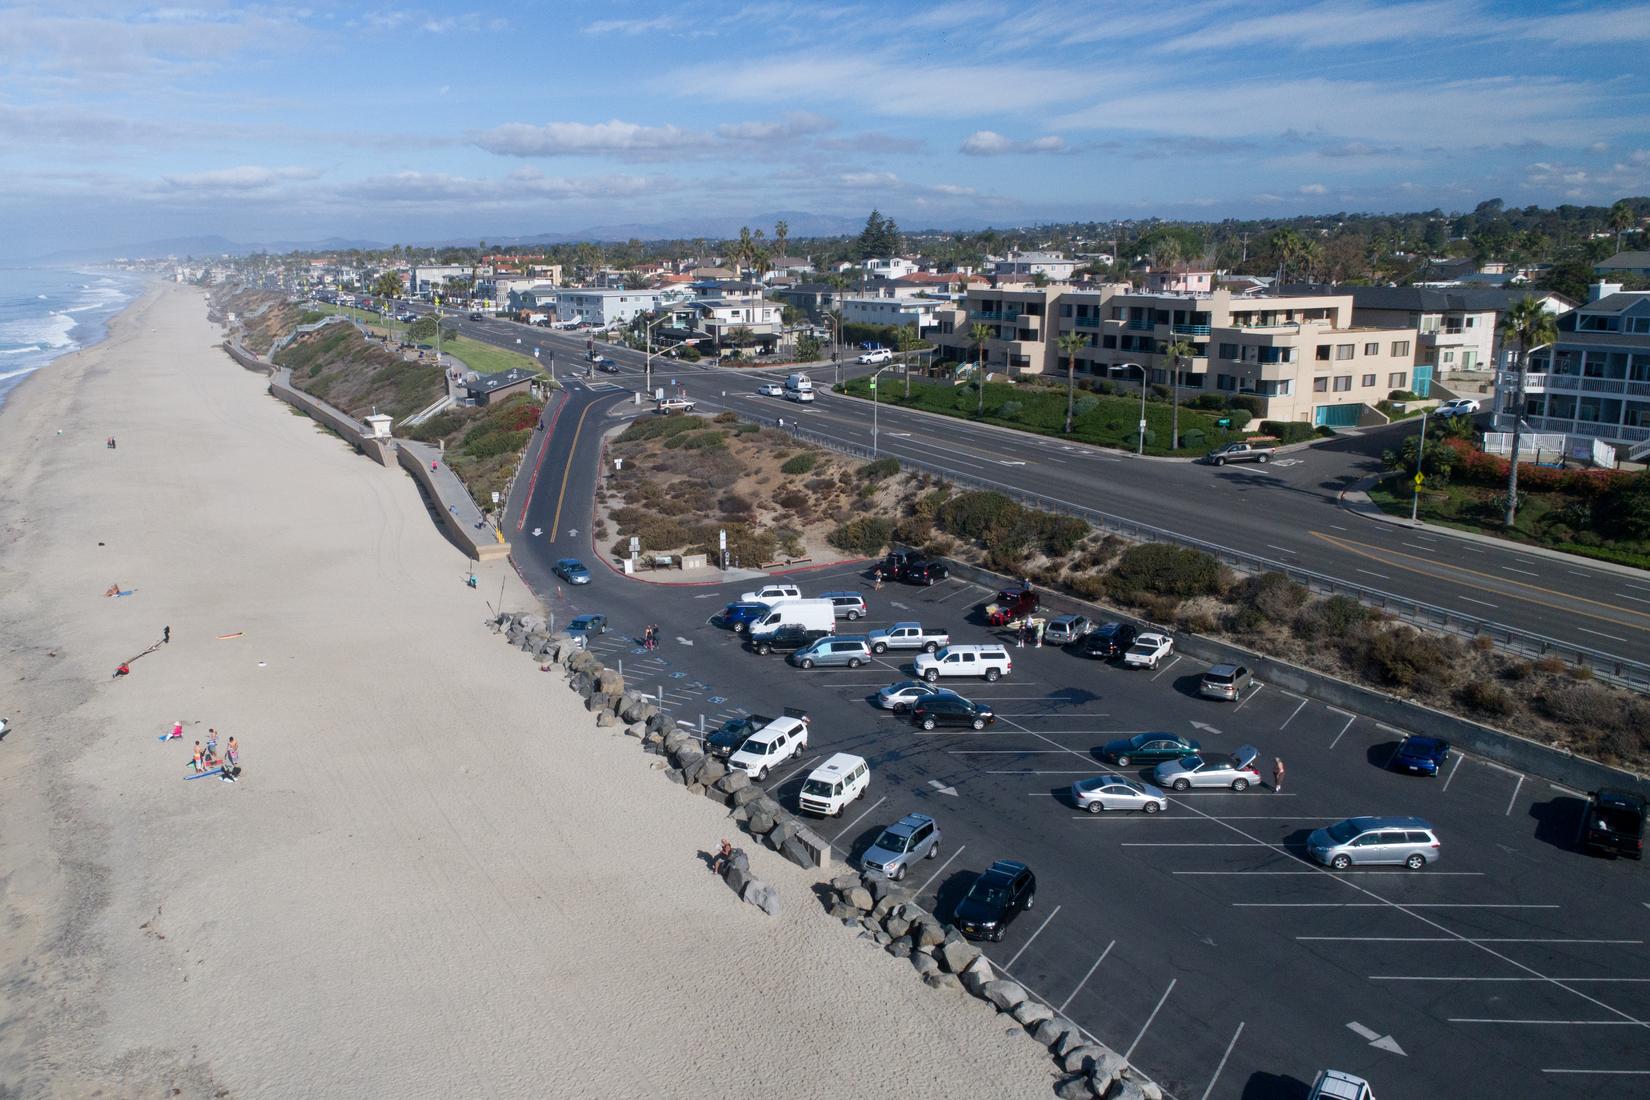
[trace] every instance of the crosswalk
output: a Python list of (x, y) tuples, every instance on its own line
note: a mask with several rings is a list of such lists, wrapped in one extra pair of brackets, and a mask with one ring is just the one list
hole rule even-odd
[(594, 639), (589, 647), (605, 664), (621, 671), (627, 688), (649, 696), (674, 720), (697, 727), (702, 718), (706, 730), (710, 730), (731, 719), (747, 716), (751, 711), (735, 703), (713, 686), (676, 668), (671, 660), (658, 650), (649, 651), (636, 639), (617, 633), (608, 633)]

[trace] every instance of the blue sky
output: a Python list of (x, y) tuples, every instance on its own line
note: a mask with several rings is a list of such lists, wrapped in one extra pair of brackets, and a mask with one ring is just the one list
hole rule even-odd
[(909, 228), (1148, 216), (1211, 218), (1348, 210), (1466, 209), (1491, 196), (1512, 204), (1605, 203), (1650, 189), (1650, 3), (1189, 1), (1173, 5), (1037, 0), (1015, 3), (588, 3), (428, 9), (346, 5), (305, 8), (206, 3), (161, 7), (85, 1), (0, 7), (0, 247), (15, 253), (211, 233), (249, 242), (348, 236), (395, 242), (504, 237), (618, 224), (723, 225), (782, 210), (861, 219), (875, 205)]

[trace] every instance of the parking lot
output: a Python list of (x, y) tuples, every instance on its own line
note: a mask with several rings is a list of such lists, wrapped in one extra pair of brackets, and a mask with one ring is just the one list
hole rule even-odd
[[(858, 669), (801, 669), (744, 651), (739, 638), (709, 621), (739, 590), (616, 585), (577, 595), (621, 626), (645, 613), (663, 626), (664, 645), (652, 655), (616, 631), (595, 640), (594, 649), (641, 690), (660, 690), (678, 720), (713, 725), (730, 716), (800, 706), (813, 718), (807, 754), (775, 772), (765, 785), (790, 808), (808, 770), (836, 750), (862, 754), (873, 767), (870, 793), (819, 829), (850, 864), (886, 824), (915, 809), (934, 815), (944, 833), (940, 857), (913, 868), (906, 884), (944, 918), (979, 871), (997, 858), (1023, 859), (1038, 877), (1036, 901), (987, 952), (995, 963), (1182, 1098), (1301, 1095), (1317, 1069), (1332, 1065), (1368, 1077), (1382, 1096), (1618, 1095), (1650, 1085), (1650, 972), (1645, 943), (1650, 904), (1642, 866), (1588, 857), (1572, 849), (1581, 804), (1577, 793), (1456, 753), (1436, 779), (1386, 770), (1403, 732), (1263, 683), (1235, 704), (1197, 697), (1202, 665), (1176, 656), (1155, 671), (1132, 671), (1051, 648), (1010, 648), (1014, 672), (995, 683), (947, 680), (941, 684), (998, 711), (990, 729), (922, 731), (868, 701), (882, 685), (910, 676), (910, 655), (887, 654)], [(1265, 784), (1247, 791), (1171, 791), (1167, 810), (1154, 816), (1080, 813), (1066, 793), (1074, 780), (1112, 770), (1149, 780), (1150, 765), (1110, 769), (1095, 754), (1105, 741), (1150, 729), (1183, 734), (1218, 752), (1254, 745)], [(957, 580), (918, 590), (895, 584), (872, 592), (859, 571), (833, 569), (795, 575), (805, 592), (863, 589), (871, 617), (838, 629), (851, 634), (902, 619), (947, 628), (956, 642), (1014, 639), (986, 628), (975, 609), (991, 592)], [(1419, 815), (1437, 827), (1443, 855), (1428, 868), (1327, 871), (1305, 858), (1309, 831), (1356, 814)], [(1274, 756), (1288, 765), (1282, 791), (1270, 785)]]

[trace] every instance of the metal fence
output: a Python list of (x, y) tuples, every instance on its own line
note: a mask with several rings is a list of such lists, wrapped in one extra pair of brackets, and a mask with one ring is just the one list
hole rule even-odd
[(1643, 663), (1308, 570), (1290, 563), (1248, 553), (1119, 516), (1052, 498), (1006, 483), (948, 470), (924, 460), (880, 453), (799, 427), (785, 417), (769, 418), (741, 413), (739, 417), (784, 430), (796, 438), (833, 451), (867, 459), (894, 457), (904, 466), (922, 471), (961, 486), (998, 492), (1027, 506), (1085, 520), (1098, 529), (1133, 541), (1169, 543), (1208, 553), (1228, 567), (1245, 574), (1280, 572), (1318, 595), (1350, 597), (1415, 626), (1471, 639), (1487, 636), (1500, 650), (1527, 658), (1556, 657), (1571, 665), (1588, 668), (1597, 678), (1639, 692), (1650, 693), (1650, 664)]

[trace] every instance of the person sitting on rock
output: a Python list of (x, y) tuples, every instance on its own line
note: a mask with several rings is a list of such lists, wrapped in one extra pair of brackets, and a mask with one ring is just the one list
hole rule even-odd
[(713, 874), (721, 875), (731, 861), (734, 849), (728, 839), (722, 838), (718, 852), (711, 862), (711, 870)]

